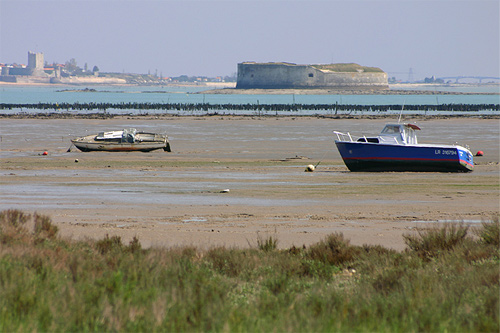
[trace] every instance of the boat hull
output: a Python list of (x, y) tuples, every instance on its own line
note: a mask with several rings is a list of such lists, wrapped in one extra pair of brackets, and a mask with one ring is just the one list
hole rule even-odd
[(123, 142), (119, 139), (107, 140), (96, 140), (96, 136), (92, 135), (76, 139), (71, 141), (78, 149), (84, 152), (96, 151), (119, 152), (127, 152), (134, 151), (147, 152), (162, 149), (167, 152), (171, 151), (169, 142), (166, 136), (155, 135), (155, 134), (142, 133), (137, 136), (140, 140), (133, 142)]
[(334, 141), (346, 165), (350, 171), (358, 172), (362, 171), (373, 172), (402, 171), (431, 172), (472, 172), (474, 167), (472, 154), (466, 149), (460, 146), (416, 145), (399, 145), (381, 144), (366, 142)]
[(84, 152), (97, 151), (122, 152), (137, 151), (144, 152), (155, 151), (153, 150), (164, 149), (165, 151), (169, 151), (168, 144), (163, 143), (133, 144), (124, 143), (110, 144), (108, 143), (104, 144), (100, 143), (96, 143), (74, 142), (72, 141), (75, 146), (80, 150)]

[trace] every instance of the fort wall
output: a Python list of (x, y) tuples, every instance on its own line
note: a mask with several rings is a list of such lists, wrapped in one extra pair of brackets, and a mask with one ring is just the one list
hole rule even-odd
[(381, 71), (377, 72), (366, 72), (359, 70), (352, 72), (337, 72), (315, 68), (313, 65), (299, 65), (287, 63), (263, 63), (246, 62), (238, 64), (237, 84), (236, 89), (297, 89), (312, 88), (316, 89), (320, 88), (337, 89), (356, 89), (379, 90), (388, 89), (387, 73)]

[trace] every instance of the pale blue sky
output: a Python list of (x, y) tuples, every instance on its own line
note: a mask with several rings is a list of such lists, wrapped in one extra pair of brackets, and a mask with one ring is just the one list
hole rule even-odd
[(234, 1), (117, 0), (40, 0), (36, 1), (14, 0), (0, 0), (0, 63), (27, 63), (27, 51), (43, 52), (47, 62), (64, 62), (74, 57), (82, 68), (86, 62), (91, 69), (95, 64), (103, 71), (144, 73), (157, 71), (165, 76), (192, 75), (211, 76), (230, 75), (236, 72), (238, 63), (243, 61), (272, 62), (280, 61), (304, 64), (353, 62), (363, 65), (380, 67), (390, 75), (407, 80), (409, 68), (413, 69), (415, 80), (434, 75), (438, 77), (463, 75), (500, 76), (499, 71), (499, 1), (475, 0), (471, 1), (449, 0), (422, 1), (418, 0), (381, 1), (377, 0), (289, 1)]

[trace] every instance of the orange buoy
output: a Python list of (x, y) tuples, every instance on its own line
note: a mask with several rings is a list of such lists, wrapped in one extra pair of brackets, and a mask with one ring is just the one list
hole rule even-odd
[(477, 152), (476, 155), (477, 156), (483, 156), (484, 155), (483, 150), (482, 152), (481, 150)]
[(45, 151), (41, 154), (44, 155), (48, 155), (48, 153), (49, 152)]

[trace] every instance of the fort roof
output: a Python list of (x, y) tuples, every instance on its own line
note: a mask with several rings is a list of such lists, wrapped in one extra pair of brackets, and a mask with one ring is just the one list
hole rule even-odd
[(253, 65), (251, 64), (260, 65), (273, 65), (296, 66), (309, 66), (321, 71), (326, 72), (378, 72), (383, 73), (384, 71), (378, 67), (374, 67), (362, 66), (358, 64), (354, 63), (343, 63), (321, 64), (299, 64), (284, 62), (262, 62), (262, 63), (250, 61), (247, 61), (242, 63), (244, 64)]

